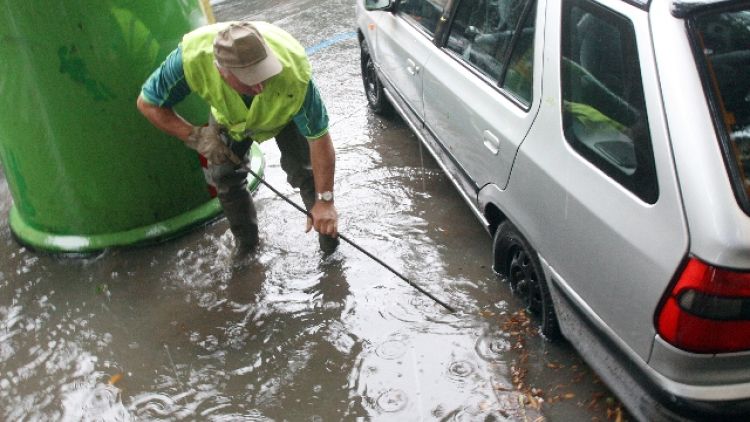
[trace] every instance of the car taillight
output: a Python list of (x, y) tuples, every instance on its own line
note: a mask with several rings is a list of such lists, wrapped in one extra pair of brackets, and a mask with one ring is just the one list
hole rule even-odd
[(750, 350), (750, 272), (739, 272), (714, 267), (691, 257), (657, 314), (656, 322), (659, 335), (671, 344), (681, 349), (698, 353), (723, 353)]

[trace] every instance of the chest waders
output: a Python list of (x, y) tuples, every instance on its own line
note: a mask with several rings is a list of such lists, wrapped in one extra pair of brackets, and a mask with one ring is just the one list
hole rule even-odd
[[(251, 252), (257, 247), (259, 240), (257, 217), (257, 213), (250, 193), (247, 189), (247, 173), (236, 172), (236, 165), (230, 162), (218, 165), (209, 165), (207, 171), (212, 184), (216, 187), (218, 200), (229, 223), (230, 229), (235, 239), (237, 251), (242, 254)], [(226, 135), (222, 133), (222, 139), (230, 148), (235, 155), (244, 158), (253, 142), (251, 141), (237, 142), (232, 140)]]

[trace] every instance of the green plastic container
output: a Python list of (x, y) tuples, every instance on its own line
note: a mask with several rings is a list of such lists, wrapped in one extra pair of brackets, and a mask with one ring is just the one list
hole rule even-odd
[[(0, 159), (14, 202), (9, 216), (11, 229), (20, 241), (35, 248), (58, 252), (89, 252), (115, 246), (133, 245), (161, 240), (175, 235), (216, 216), (221, 210), (217, 200), (211, 197), (197, 153), (156, 129), (137, 111), (135, 104), (142, 83), (180, 41), (183, 34), (207, 22), (198, 0), (81, 0), (47, 1), (6, 1), (0, 11)], [(198, 124), (207, 121), (208, 107), (194, 95), (176, 109), (191, 122)], [(261, 151), (255, 145), (251, 152), (253, 169), (263, 171), (263, 161)], [(250, 180), (251, 188), (257, 187), (257, 180)]]

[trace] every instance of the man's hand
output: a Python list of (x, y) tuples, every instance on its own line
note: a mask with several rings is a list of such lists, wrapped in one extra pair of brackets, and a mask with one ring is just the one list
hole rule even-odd
[(238, 165), (243, 162), (232, 152), (230, 148), (221, 141), (218, 128), (212, 124), (207, 126), (194, 126), (185, 143), (189, 147), (195, 150), (205, 157), (210, 164), (217, 165), (225, 164), (230, 161)]
[(336, 209), (333, 202), (320, 201), (316, 201), (310, 212), (312, 219), (308, 218), (306, 232), (309, 232), (313, 226), (318, 233), (333, 237), (337, 237), (337, 225), (338, 217)]

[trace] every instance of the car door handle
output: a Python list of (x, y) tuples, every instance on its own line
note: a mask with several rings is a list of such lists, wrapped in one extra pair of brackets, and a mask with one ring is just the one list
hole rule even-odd
[(420, 70), (420, 68), (411, 58), (407, 59), (407, 65), (406, 69), (409, 74), (413, 76), (417, 74)]
[(482, 135), (484, 144), (487, 149), (494, 155), (498, 155), (500, 148), (500, 143), (499, 138), (489, 131), (489, 130), (485, 130)]

